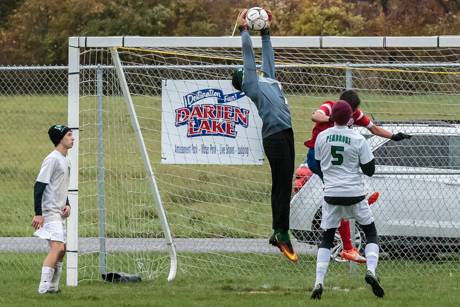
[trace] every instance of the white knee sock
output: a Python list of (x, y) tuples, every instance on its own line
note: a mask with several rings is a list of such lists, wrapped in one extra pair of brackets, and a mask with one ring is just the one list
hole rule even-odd
[(38, 291), (40, 293), (45, 293), (47, 292), (49, 288), (51, 283), (51, 279), (53, 278), (54, 272), (55, 271), (54, 268), (43, 266), (42, 269), (41, 278)]
[(373, 243), (368, 243), (365, 248), (365, 252), (367, 268), (369, 270), (375, 275), (375, 271), (378, 263), (379, 253), (379, 247), (377, 244)]
[(330, 259), (331, 252), (330, 249), (323, 248), (319, 248), (318, 251), (317, 256), (316, 273), (316, 277), (315, 286), (320, 283), (324, 285), (324, 278), (327, 271)]
[(56, 265), (53, 277), (51, 281), (51, 286), (52, 290), (57, 291), (59, 287), (59, 283), (62, 271), (63, 263), (64, 262), (58, 262)]

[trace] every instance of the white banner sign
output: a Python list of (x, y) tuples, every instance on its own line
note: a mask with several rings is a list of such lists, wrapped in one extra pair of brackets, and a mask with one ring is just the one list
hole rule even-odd
[(255, 106), (243, 93), (235, 90), (231, 84), (231, 80), (163, 80), (162, 89), (162, 136), (161, 140), (162, 158), (162, 163), (175, 164), (262, 164), (264, 156), (261, 133), (262, 123)]

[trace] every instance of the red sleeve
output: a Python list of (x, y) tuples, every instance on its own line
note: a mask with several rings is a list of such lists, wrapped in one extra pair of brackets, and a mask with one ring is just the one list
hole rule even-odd
[(373, 126), (373, 124), (371, 120), (359, 109), (356, 109), (356, 110), (353, 115), (354, 123), (354, 125), (361, 126), (369, 128)]
[(318, 110), (322, 111), (327, 116), (329, 116), (331, 114), (332, 106), (334, 103), (333, 101), (327, 101), (320, 106)]

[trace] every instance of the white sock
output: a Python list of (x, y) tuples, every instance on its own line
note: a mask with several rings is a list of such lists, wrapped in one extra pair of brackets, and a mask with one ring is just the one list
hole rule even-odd
[(53, 289), (54, 290), (58, 290), (59, 286), (59, 283), (62, 271), (63, 263), (64, 262), (58, 262), (56, 265), (55, 269), (54, 274), (51, 280), (51, 286)]
[(323, 248), (319, 248), (318, 251), (317, 256), (316, 273), (316, 277), (315, 286), (319, 284), (324, 284), (324, 278), (327, 271), (330, 259), (331, 252), (330, 249)]
[(379, 253), (379, 247), (377, 244), (373, 243), (368, 243), (365, 248), (365, 252), (367, 268), (369, 270), (375, 275), (375, 271), (378, 263)]
[(38, 291), (40, 293), (46, 293), (50, 286), (51, 280), (53, 278), (54, 272), (55, 271), (54, 268), (43, 266), (42, 269), (41, 278)]

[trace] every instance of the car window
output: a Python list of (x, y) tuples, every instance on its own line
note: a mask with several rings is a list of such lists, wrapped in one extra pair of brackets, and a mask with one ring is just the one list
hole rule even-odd
[(418, 167), (440, 168), (449, 169), (460, 169), (460, 136), (419, 135), (399, 142), (388, 141), (373, 152), (376, 160), (376, 165), (390, 165), (395, 166)]
[(450, 168), (456, 169), (460, 169), (460, 136), (450, 136), (449, 139), (449, 164)]

